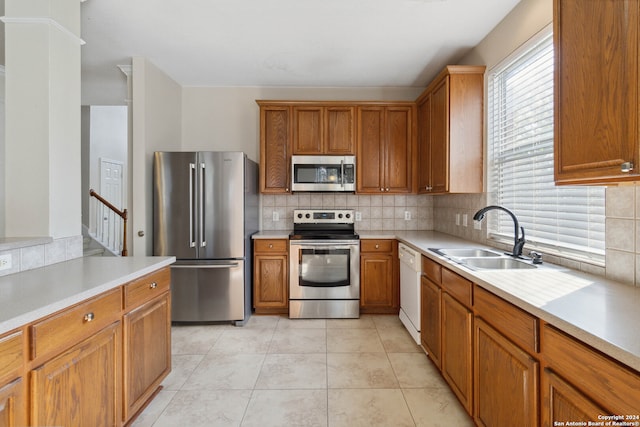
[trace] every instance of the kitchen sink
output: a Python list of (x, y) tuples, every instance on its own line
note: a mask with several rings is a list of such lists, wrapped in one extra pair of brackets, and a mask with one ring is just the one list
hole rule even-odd
[(430, 249), (439, 254), (447, 257), (460, 258), (475, 258), (496, 257), (500, 257), (504, 255), (501, 253), (486, 249), (478, 248), (446, 248), (442, 249)]
[(468, 258), (461, 260), (462, 264), (477, 270), (496, 270), (519, 269), (535, 269), (537, 266), (516, 259), (503, 257), (499, 258), (488, 258)]

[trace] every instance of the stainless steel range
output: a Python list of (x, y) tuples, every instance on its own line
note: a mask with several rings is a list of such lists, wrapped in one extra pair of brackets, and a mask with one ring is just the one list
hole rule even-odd
[(345, 209), (320, 210), (311, 209), (307, 210), (294, 210), (294, 228), (290, 236), (290, 269), (289, 318), (358, 318), (360, 301), (359, 238), (354, 229), (354, 211)]

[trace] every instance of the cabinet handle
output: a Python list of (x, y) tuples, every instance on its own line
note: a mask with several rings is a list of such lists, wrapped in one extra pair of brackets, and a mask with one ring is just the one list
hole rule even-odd
[(633, 170), (634, 166), (633, 162), (626, 162), (621, 164), (621, 172), (626, 173), (630, 172)]
[(385, 188), (380, 188), (380, 192), (381, 190), (383, 193), (384, 189)]
[(153, 282), (149, 285), (150, 289), (156, 289), (157, 287), (157, 283), (155, 282)]
[(386, 188), (387, 193), (389, 190), (389, 188)]
[(375, 249), (379, 249), (379, 244), (376, 244), (375, 247)]
[(86, 314), (85, 314), (83, 319), (85, 323), (86, 322), (90, 322), (94, 320), (95, 316), (93, 312), (91, 312)]
[(273, 248), (273, 244), (269, 244), (269, 247), (270, 249)]

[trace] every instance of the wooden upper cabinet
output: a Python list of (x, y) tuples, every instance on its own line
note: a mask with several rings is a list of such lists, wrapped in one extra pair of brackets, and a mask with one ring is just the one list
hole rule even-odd
[(484, 66), (447, 66), (429, 85), (416, 102), (418, 110), (418, 193), (440, 194), (447, 193), (478, 193), (483, 191), (483, 128)]
[[(639, 127), (640, 101), (638, 92), (639, 4), (637, 0), (554, 0), (555, 94), (555, 179), (557, 184), (588, 184), (635, 180), (640, 180), (639, 137)], [(626, 172), (628, 163), (633, 163), (633, 169)]]
[(357, 164), (356, 170), (357, 176), (357, 193), (411, 193), (413, 186), (413, 169), (414, 137), (415, 133), (413, 129), (414, 123), (415, 108), (413, 104), (408, 105), (399, 103), (393, 104), (370, 106), (359, 106), (358, 111)]
[(291, 107), (287, 106), (265, 104), (258, 102), (260, 106), (260, 161), (259, 170), (260, 192), (265, 193), (290, 193), (290, 186), (291, 128)]
[(312, 155), (328, 154), (333, 155), (351, 155), (355, 154), (354, 131), (354, 106), (345, 106), (293, 105), (293, 154)]

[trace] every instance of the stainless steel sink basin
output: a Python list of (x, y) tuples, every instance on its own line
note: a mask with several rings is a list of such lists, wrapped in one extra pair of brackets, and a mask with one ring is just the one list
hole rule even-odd
[(473, 269), (480, 270), (496, 270), (519, 269), (535, 269), (537, 266), (512, 258), (467, 258), (461, 261), (462, 263)]
[(448, 257), (461, 258), (500, 257), (504, 255), (501, 253), (486, 249), (478, 248), (446, 248), (444, 249), (435, 249), (434, 251), (440, 254)]

